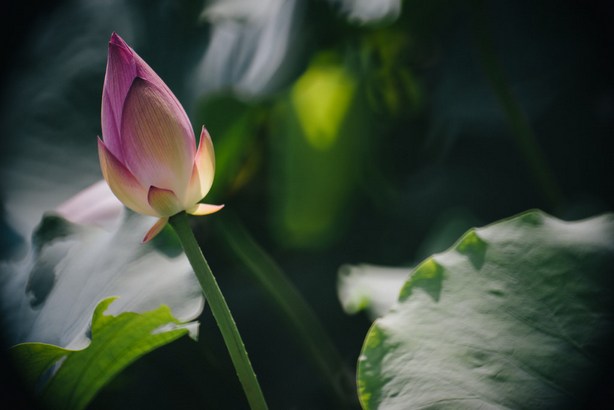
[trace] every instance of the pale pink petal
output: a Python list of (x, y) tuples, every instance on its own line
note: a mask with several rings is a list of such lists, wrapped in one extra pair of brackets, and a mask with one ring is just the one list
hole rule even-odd
[(200, 204), (197, 204), (192, 207), (187, 209), (186, 213), (193, 215), (199, 215), (199, 216), (211, 214), (216, 212), (220, 210), (225, 206), (223, 205)]
[(191, 205), (205, 197), (212, 185), (214, 177), (215, 167), (215, 159), (214, 150), (211, 138), (204, 125), (202, 128), (198, 150), (197, 150), (194, 161), (194, 165), (186, 199), (186, 205)]
[(132, 174), (107, 148), (102, 140), (98, 139), (98, 150), (102, 173), (112, 191), (119, 200), (125, 205), (136, 212), (147, 215), (156, 216), (161, 216), (149, 206), (147, 198), (147, 192)]
[(114, 32), (109, 42), (107, 65), (103, 88), (101, 118), (103, 138), (108, 149), (121, 161), (123, 161), (123, 155), (121, 147), (121, 143), (120, 128), (124, 101), (134, 79), (137, 75), (137, 70), (133, 53), (127, 44)]
[(107, 230), (111, 231), (119, 225), (123, 216), (125, 208), (112, 192), (105, 180), (101, 180), (96, 183), (86, 188), (61, 204), (55, 210), (55, 212), (72, 223), (98, 226)]
[(171, 216), (183, 210), (183, 208), (179, 200), (173, 191), (152, 186), (148, 190), (148, 201), (150, 206), (157, 211), (160, 216)]
[(166, 225), (168, 221), (169, 217), (163, 217), (158, 220), (150, 229), (145, 236), (142, 241), (142, 243), (147, 243), (160, 233)]
[(121, 127), (122, 143), (125, 164), (143, 186), (154, 186), (172, 190), (181, 197), (185, 196), (186, 189), (192, 174), (193, 160), (195, 152), (195, 143), (193, 131), (177, 118), (180, 114), (172, 101), (167, 98), (167, 94), (148, 81), (137, 77), (133, 82), (125, 101)]

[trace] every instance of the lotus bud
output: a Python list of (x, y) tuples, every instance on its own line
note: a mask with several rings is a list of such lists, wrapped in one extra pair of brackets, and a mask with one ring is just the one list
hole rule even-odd
[(127, 207), (138, 213), (159, 218), (142, 241), (148, 242), (161, 231), (168, 221), (169, 217), (183, 211), (193, 215), (206, 215), (220, 210), (223, 206), (198, 203), (210, 190), (214, 176), (215, 161), (212, 141), (206, 129), (202, 128), (199, 145), (197, 149), (193, 129), (185, 111), (175, 96), (162, 80), (126, 43), (119, 35), (114, 32), (109, 42), (107, 66), (103, 89), (101, 118), (102, 128), (102, 139), (98, 138), (98, 151), (103, 176), (115, 196)]

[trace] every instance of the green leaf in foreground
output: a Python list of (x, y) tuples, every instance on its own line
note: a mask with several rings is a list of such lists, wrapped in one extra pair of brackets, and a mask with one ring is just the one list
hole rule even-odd
[(538, 211), (529, 212), (467, 233), (449, 251), (429, 257), (413, 271), (401, 291), (397, 305), (374, 323), (366, 338), (358, 365), (358, 384), (360, 400), (365, 409), (461, 409), (494, 408), (535, 409), (582, 408), (604, 381), (612, 361), (613, 317), (614, 215), (610, 214), (576, 222), (563, 222)]
[(24, 343), (14, 346), (11, 351), (20, 368), (24, 369), (24, 378), (33, 384), (49, 369), (57, 363), (60, 367), (46, 383), (42, 392), (42, 401), (58, 409), (83, 409), (92, 399), (101, 388), (126, 367), (140, 357), (187, 334), (189, 330), (172, 316), (170, 309), (166, 306), (140, 314), (127, 312), (114, 316), (103, 314), (115, 298), (108, 298), (99, 303), (93, 315), (91, 332), (92, 338), (90, 345), (82, 350), (69, 350), (53, 345), (41, 343)]

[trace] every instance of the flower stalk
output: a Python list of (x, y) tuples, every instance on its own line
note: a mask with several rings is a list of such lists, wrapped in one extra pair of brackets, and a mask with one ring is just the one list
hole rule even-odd
[(151, 241), (169, 222), (175, 230), (204, 293), (222, 335), (251, 408), (255, 410), (268, 409), (236, 325), (226, 302), (189, 226), (187, 214), (206, 215), (219, 211), (223, 206), (200, 203), (212, 186), (215, 168), (215, 158), (212, 140), (204, 125), (197, 147), (193, 130), (185, 111), (170, 89), (145, 61), (117, 34), (113, 33), (109, 42), (109, 50), (103, 91), (101, 115), (102, 137), (98, 139), (98, 149), (102, 173), (111, 190), (124, 205), (136, 212), (159, 218), (144, 237), (143, 242)]
[(251, 365), (247, 352), (229, 308), (210, 268), (197, 242), (189, 225), (186, 212), (181, 212), (169, 218), (170, 224), (177, 234), (185, 252), (198, 280), (218, 326), (221, 332), (232, 361), (249, 403), (252, 410), (260, 410), (268, 408), (256, 376)]

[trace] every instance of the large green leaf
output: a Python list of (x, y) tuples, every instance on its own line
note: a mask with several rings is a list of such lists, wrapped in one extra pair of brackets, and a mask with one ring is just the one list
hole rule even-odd
[[(349, 314), (356, 314), (364, 309), (372, 320), (384, 315), (392, 305), (396, 303), (399, 293), (411, 271), (411, 267), (390, 267), (367, 264), (353, 265), (346, 264), (340, 267), (338, 274), (338, 282), (337, 287), (338, 297), (345, 312)], [(475, 218), (470, 214), (462, 210), (455, 210), (441, 216), (424, 240), (418, 254), (425, 256), (444, 250), (454, 243), (458, 237), (470, 227), (475, 225)]]
[(43, 392), (43, 402), (59, 409), (83, 409), (100, 389), (118, 373), (139, 357), (188, 333), (181, 323), (172, 316), (170, 309), (166, 305), (142, 314), (126, 312), (116, 316), (104, 315), (105, 311), (116, 298), (108, 298), (99, 303), (94, 312), (91, 327), (92, 344), (82, 350), (70, 350), (44, 343), (23, 343), (12, 348), (12, 353), (24, 371), (28, 380), (34, 382), (45, 375), (45, 371), (50, 369), (56, 364), (60, 366), (46, 382)]
[(375, 322), (367, 335), (359, 362), (358, 383), (360, 399), (364, 408), (406, 409), (410, 408), (449, 409), (499, 408), (532, 409), (582, 407), (596, 388), (612, 357), (613, 317), (614, 215), (610, 214), (576, 222), (563, 222), (538, 211), (531, 211), (483, 228), (470, 230), (450, 250), (427, 259), (415, 269), (401, 291), (398, 302), (387, 314)]

